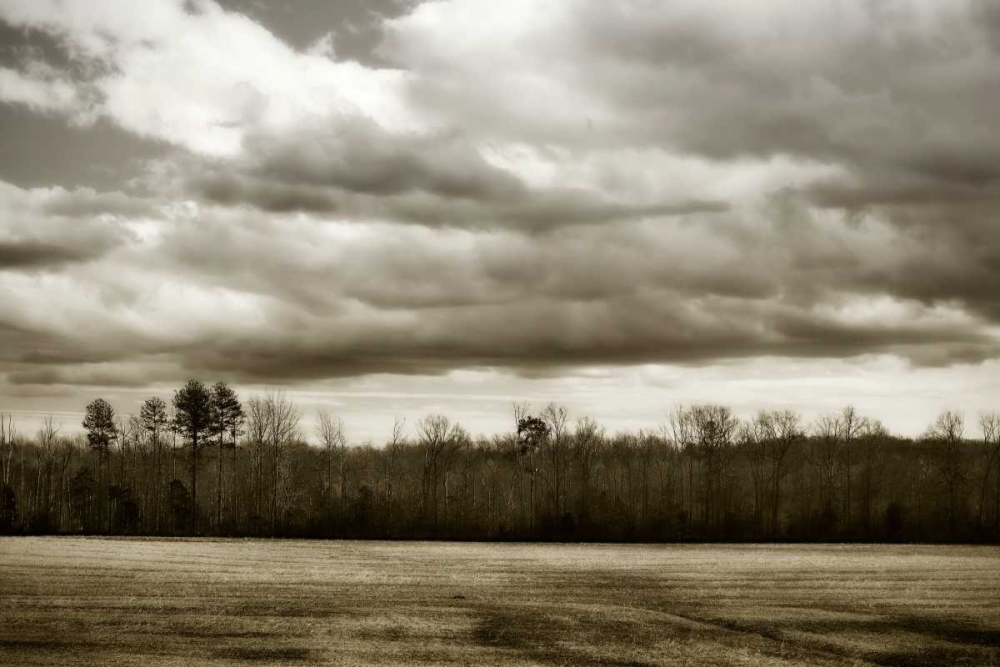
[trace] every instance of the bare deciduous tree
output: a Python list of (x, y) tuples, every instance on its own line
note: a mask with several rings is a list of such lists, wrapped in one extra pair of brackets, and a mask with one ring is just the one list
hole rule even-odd
[(556, 520), (562, 516), (562, 498), (564, 491), (563, 487), (567, 466), (569, 462), (569, 434), (568, 425), (569, 421), (568, 412), (565, 407), (550, 402), (542, 412), (540, 416), (548, 428), (549, 436), (544, 442), (544, 455), (551, 473), (550, 489), (551, 493), (551, 505)]
[(927, 439), (937, 442), (942, 448), (940, 462), (940, 472), (945, 488), (947, 503), (947, 511), (949, 530), (949, 534), (953, 536), (957, 529), (958, 493), (959, 489), (964, 481), (961, 458), (961, 445), (964, 432), (964, 418), (957, 412), (949, 410), (941, 413), (925, 435)]
[(417, 427), (419, 439), (424, 452), (424, 474), (423, 478), (425, 511), (429, 513), (432, 530), (436, 533), (439, 527), (439, 487), (442, 477), (445, 477), (445, 495), (447, 499), (447, 485), (446, 476), (451, 467), (455, 456), (469, 441), (469, 437), (458, 423), (452, 424), (447, 417), (440, 415), (431, 415), (418, 422)]
[(7, 414), (0, 414), (0, 480), (3, 486), (9, 486), (11, 483), (12, 464), (17, 434), (16, 426), (11, 415)]
[(332, 416), (328, 410), (324, 408), (318, 412), (317, 435), (325, 454), (328, 500), (329, 504), (327, 525), (328, 533), (331, 529), (332, 511), (334, 492), (334, 462), (337, 461), (339, 468), (339, 520), (342, 524), (345, 519), (346, 505), (345, 507), (347, 478), (346, 453), (347, 441), (343, 422), (340, 418)]
[(985, 502), (988, 482), (991, 471), (994, 475), (995, 480), (994, 513), (994, 528), (1000, 533), (1000, 413), (992, 412), (981, 415), (980, 422), (985, 446), (987, 450), (987, 461), (983, 472), (980, 496), (980, 521), (985, 522)]
[(578, 510), (581, 522), (585, 525), (590, 522), (590, 490), (594, 459), (605, 437), (603, 428), (599, 426), (596, 421), (589, 417), (582, 417), (577, 422), (573, 436), (573, 454), (579, 468), (580, 501)]
[(270, 534), (276, 534), (278, 526), (279, 503), (281, 495), (282, 469), (282, 455), (287, 445), (298, 436), (299, 414), (294, 405), (282, 392), (270, 391), (263, 397), (253, 397), (248, 403), (247, 429), (251, 440), (258, 449), (261, 467), (258, 483), (262, 487), (266, 483), (269, 489), (268, 509)]
[(852, 477), (852, 455), (857, 439), (866, 427), (865, 419), (860, 417), (853, 406), (847, 406), (842, 411), (838, 419), (839, 431), (839, 436), (844, 458), (843, 470), (845, 478), (844, 487), (845, 498), (844, 509), (845, 525), (848, 532), (851, 531), (853, 512), (852, 492), (853, 488)]
[[(808, 437), (800, 431), (798, 414), (765, 410), (743, 423), (723, 406), (698, 405), (676, 409), (663, 433), (621, 432), (606, 440), (600, 424), (585, 417), (569, 428), (566, 411), (551, 405), (534, 417), (524, 403), (517, 408), (519, 432), (472, 440), (464, 430), (438, 414), (420, 421), (413, 441), (407, 440), (399, 419), (384, 447), (347, 441), (341, 422), (328, 412), (320, 415), (312, 446), (300, 439), (297, 412), (290, 400), (275, 393), (250, 400), (246, 436), (221, 428), (216, 421), (199, 439), (199, 447), (218, 441), (231, 448), (213, 495), (214, 520), (199, 529), (210, 534), (370, 537), (426, 537), (635, 540), (787, 538), (791, 539), (994, 540), (1000, 493), (995, 484), (1000, 466), (1000, 417), (987, 413), (980, 421), (982, 440), (965, 440), (960, 415), (945, 412), (919, 441), (890, 435), (880, 424), (849, 409), (817, 420)], [(168, 494), (158, 491), (170, 449), (156, 456), (166, 437), (166, 404), (150, 399), (137, 417), (115, 421), (109, 404), (88, 406), (91, 458), (82, 438), (66, 439), (50, 419), (30, 438), (16, 437), (9, 416), (0, 422), (0, 530), (23, 532), (74, 531), (155, 532), (192, 530), (192, 489), (175, 478)], [(101, 444), (100, 421), (112, 421)], [(180, 463), (190, 460), (188, 448), (178, 451)], [(850, 479), (850, 525), (846, 507)]]

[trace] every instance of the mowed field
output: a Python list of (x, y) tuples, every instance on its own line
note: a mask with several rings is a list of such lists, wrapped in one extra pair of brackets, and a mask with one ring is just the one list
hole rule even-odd
[(399, 665), (444, 664), (467, 665), (1000, 665), (1000, 549), (988, 547), (900, 546), (646, 545), (568, 545), (62, 538), (1, 538), (0, 543), (0, 664), (9, 665)]

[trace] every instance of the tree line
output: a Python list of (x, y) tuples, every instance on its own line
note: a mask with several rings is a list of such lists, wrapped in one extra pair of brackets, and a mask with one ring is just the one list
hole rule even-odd
[(0, 415), (0, 533), (56, 533), (417, 539), (674, 541), (715, 540), (1000, 541), (1000, 413), (981, 414), (977, 436), (967, 433), (962, 414), (944, 411), (919, 439), (895, 437), (878, 422), (849, 407), (808, 424), (792, 411), (763, 411), (743, 420), (723, 405), (676, 407), (657, 431), (609, 433), (589, 416), (573, 420), (565, 408), (552, 403), (537, 411), (517, 402), (508, 433), (476, 438), (443, 415), (429, 415), (410, 427), (396, 419), (385, 443), (349, 443), (342, 420), (324, 409), (319, 412), (313, 445), (304, 439), (298, 409), (284, 394), (273, 392), (242, 402), (229, 385), (191, 380), (175, 393), (171, 405), (156, 396), (145, 400), (137, 414), (121, 415), (101, 397), (85, 406), (84, 435), (64, 436), (50, 417), (31, 438), (20, 434), (11, 415)]

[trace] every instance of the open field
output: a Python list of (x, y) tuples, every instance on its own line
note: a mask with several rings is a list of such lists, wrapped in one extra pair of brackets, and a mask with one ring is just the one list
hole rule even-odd
[(542, 545), (224, 540), (142, 540), (67, 538), (0, 538), (0, 665), (460, 664), (465, 665), (798, 665), (1000, 665), (1000, 548), (915, 546)]

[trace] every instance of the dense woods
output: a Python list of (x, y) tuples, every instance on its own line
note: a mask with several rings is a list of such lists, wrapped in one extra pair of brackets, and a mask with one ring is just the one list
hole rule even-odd
[(122, 415), (100, 397), (86, 406), (83, 436), (65, 436), (50, 417), (35, 434), (21, 433), (11, 415), (0, 415), (0, 532), (318, 537), (668, 541), (719, 540), (1000, 541), (1000, 414), (984, 414), (971, 429), (958, 412), (941, 413), (919, 440), (898, 438), (850, 406), (807, 425), (792, 411), (763, 411), (749, 419), (739, 419), (723, 405), (676, 407), (659, 430), (610, 434), (588, 416), (572, 419), (565, 408), (552, 404), (534, 412), (527, 404), (514, 404), (509, 433), (476, 438), (443, 415), (430, 415), (414, 424), (387, 423), (387, 442), (350, 444), (343, 422), (325, 410), (318, 415), (316, 433), (302, 433), (299, 410), (280, 392), (241, 400), (224, 382), (208, 387), (194, 379), (176, 392), (172, 405), (155, 397), (144, 402), (137, 414)]

